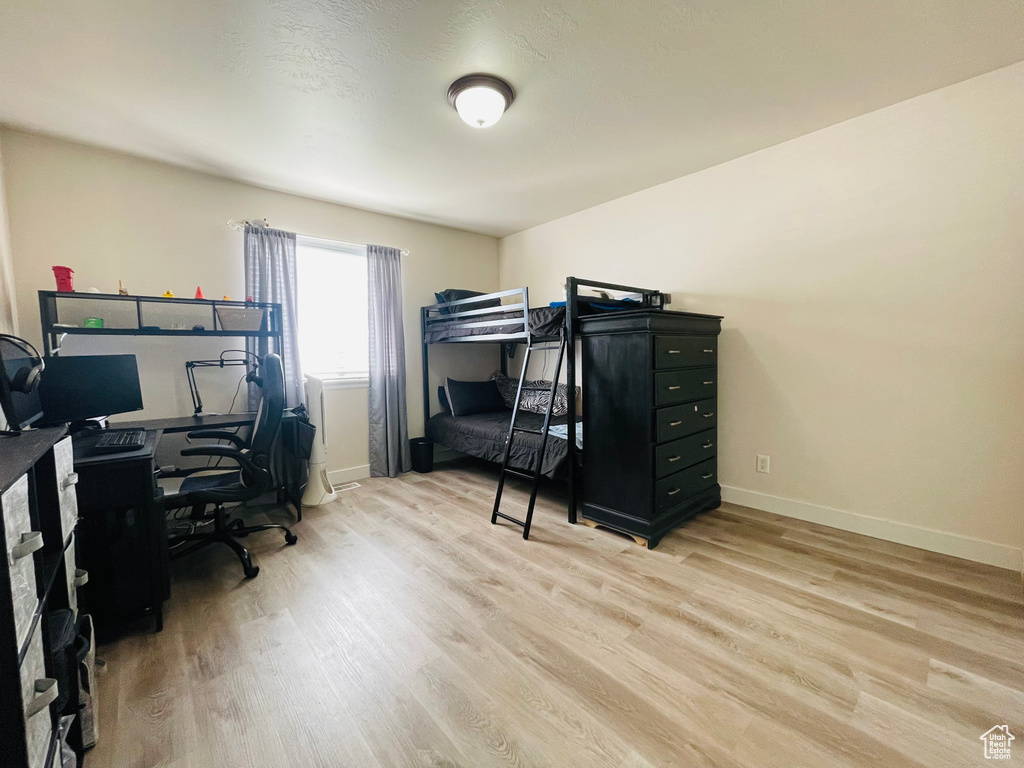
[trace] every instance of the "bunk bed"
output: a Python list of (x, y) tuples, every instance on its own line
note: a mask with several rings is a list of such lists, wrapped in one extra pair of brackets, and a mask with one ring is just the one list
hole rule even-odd
[[(577, 523), (577, 484), (581, 460), (581, 448), (568, 425), (577, 425), (575, 343), (581, 317), (628, 311), (664, 310), (666, 296), (659, 291), (569, 277), (566, 281), (566, 300), (549, 306), (531, 307), (528, 288), (524, 287), (442, 302), (421, 308), (421, 335), (425, 434), (437, 444), (490, 461), (503, 462), (493, 515), (524, 524), (497, 511), (506, 472), (521, 476), (539, 463), (537, 475), (568, 481), (568, 521)], [(443, 412), (430, 416), (429, 347), (441, 343), (496, 343), (500, 345), (500, 370), (507, 375), (509, 358), (516, 345), (525, 345), (526, 353), (513, 410), (459, 417)], [(553, 400), (564, 351), (567, 367), (568, 413), (562, 417), (518, 411), (530, 351), (544, 347), (560, 349), (548, 401)], [(534, 486), (523, 537), (528, 536), (538, 478), (533, 476)], [(606, 298), (608, 292), (630, 294), (630, 299)], [(604, 291), (606, 296), (581, 296), (581, 291)], [(518, 432), (512, 441), (512, 427)]]

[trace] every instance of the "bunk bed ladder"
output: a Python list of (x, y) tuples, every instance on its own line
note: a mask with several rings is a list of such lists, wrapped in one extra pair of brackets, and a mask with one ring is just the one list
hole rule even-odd
[[(528, 539), (547, 445), (552, 409), (554, 404), (562, 362), (566, 348), (566, 338), (564, 328), (557, 343), (558, 355), (550, 387), (526, 387), (524, 384), (532, 352), (555, 348), (552, 344), (539, 345), (527, 344), (505, 447), (492, 514), (491, 523), (496, 524), (498, 517), (523, 527), (523, 539)], [(532, 488), (526, 517), (524, 521), (502, 513), (500, 507), (505, 481), (507, 475), (512, 475), (532, 481)], [(521, 396), (524, 391), (548, 391), (549, 397), (542, 428), (538, 430), (527, 429), (516, 425)], [(516, 435), (521, 433), (538, 434), (542, 439), (541, 447), (537, 454), (536, 463), (531, 472), (525, 472), (509, 467), (513, 441)], [(566, 437), (570, 440), (575, 440), (574, 430), (570, 430)]]

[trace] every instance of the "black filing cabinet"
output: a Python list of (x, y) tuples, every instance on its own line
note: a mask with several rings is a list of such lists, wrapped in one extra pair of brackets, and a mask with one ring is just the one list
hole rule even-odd
[(699, 512), (718, 508), (722, 499), (717, 474), (718, 365), (717, 360), (722, 317), (670, 311), (615, 312), (580, 319), (583, 377), (584, 446), (583, 450), (582, 513), (583, 519), (622, 531), (655, 546), (670, 528)]
[(117, 454), (95, 455), (92, 446), (101, 433), (81, 433), (75, 437), (75, 469), (79, 476), (78, 491), (79, 525), (78, 548), (79, 560), (90, 573), (89, 583), (79, 593), (83, 608), (93, 616), (97, 635), (104, 641), (117, 635), (129, 622), (147, 618), (154, 619), (156, 631), (162, 630), (164, 601), (170, 596), (169, 557), (164, 512), (155, 477), (155, 453), (160, 433), (148, 430), (144, 448)]

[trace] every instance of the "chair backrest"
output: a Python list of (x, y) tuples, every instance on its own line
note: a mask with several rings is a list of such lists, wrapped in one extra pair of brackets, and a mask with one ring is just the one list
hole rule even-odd
[(268, 354), (262, 359), (260, 367), (261, 385), (261, 397), (250, 440), (249, 456), (252, 461), (259, 466), (270, 470), (272, 449), (279, 432), (285, 406), (285, 395), (282, 360), (277, 354)]

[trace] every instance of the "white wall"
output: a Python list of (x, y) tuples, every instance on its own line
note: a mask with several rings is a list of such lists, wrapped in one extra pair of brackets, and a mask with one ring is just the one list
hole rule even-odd
[[(499, 245), (502, 289), (527, 284), (538, 301), (559, 298), (566, 275), (659, 288), (674, 293), (673, 309), (724, 315), (720, 363), (720, 475), (726, 499), (1002, 566), (1020, 567), (1024, 533), (1024, 69), (1021, 63), (887, 108), (733, 161), (502, 239)], [(755, 453), (771, 455), (771, 475), (755, 473)]]
[[(169, 288), (178, 296), (192, 296), (199, 284), (207, 297), (243, 297), (242, 233), (226, 227), (227, 219), (267, 218), (273, 227), (322, 238), (389, 245), (411, 250), (403, 262), (403, 275), (410, 435), (422, 435), (421, 375), (418, 307), (433, 302), (433, 291), (452, 286), (488, 291), (497, 289), (497, 241), (492, 238), (272, 191), (121, 154), (6, 129), (0, 132), (7, 190), (17, 303), (22, 333), (34, 342), (41, 340), (36, 290), (54, 288), (52, 264), (73, 267), (76, 288), (115, 292), (119, 278), (130, 292), (157, 296)], [(139, 356), (145, 410), (128, 418), (191, 414), (184, 360), (214, 357), (230, 345), (223, 340), (119, 337), (115, 339), (67, 338), (65, 352), (127, 351)], [(331, 441), (330, 470), (344, 470), (367, 465), (366, 390), (330, 390), (327, 402)], [(198, 374), (207, 412), (227, 411), (237, 379), (234, 370), (205, 369)], [(494, 350), (455, 350), (453, 370), (474, 369), (484, 374), (497, 364)], [(349, 288), (339, 286), (339, 301)], [(437, 371), (444, 372), (442, 354)]]
[(6, 188), (3, 170), (3, 147), (2, 136), (0, 136), (0, 333), (17, 334), (18, 326), (16, 310), (13, 271), (10, 243), (6, 199)]

